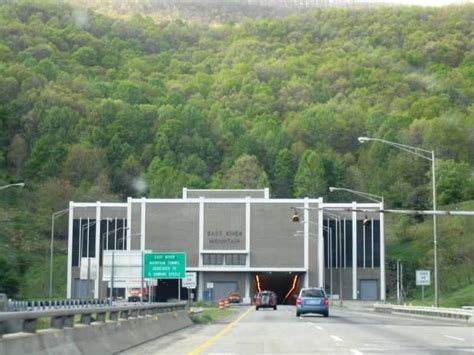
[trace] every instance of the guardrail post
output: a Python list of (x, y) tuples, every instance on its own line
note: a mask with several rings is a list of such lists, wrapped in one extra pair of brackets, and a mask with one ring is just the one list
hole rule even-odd
[(80, 319), (81, 324), (85, 324), (90, 325), (91, 321), (92, 321), (92, 317), (91, 314), (81, 314), (81, 321)]
[(26, 319), (24, 320), (23, 321), (23, 331), (29, 333), (36, 333), (37, 327), (37, 319)]
[(74, 315), (67, 315), (69, 316), (65, 316), (63, 322), (63, 327), (72, 328), (74, 327)]
[(127, 310), (122, 310), (124, 311), (120, 311), (120, 318), (124, 319), (128, 319), (129, 317), (129, 311)]
[(131, 310), (129, 314), (130, 318), (131, 317), (137, 318), (138, 316), (138, 310), (134, 309), (136, 310)]
[(106, 317), (106, 313), (102, 312), (101, 313), (97, 313), (96, 321), (99, 322), (105, 322)]
[(119, 312), (117, 311), (115, 312), (110, 312), (109, 315), (109, 319), (112, 321), (117, 321), (118, 319)]
[(57, 316), (59, 317), (51, 317), (51, 322), (50, 324), (51, 328), (58, 329), (62, 329), (64, 326), (64, 318), (61, 316)]

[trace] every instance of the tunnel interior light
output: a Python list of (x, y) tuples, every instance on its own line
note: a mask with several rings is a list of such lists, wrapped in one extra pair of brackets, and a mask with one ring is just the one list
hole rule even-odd
[(260, 294), (261, 290), (259, 276), (257, 275), (256, 276), (256, 280), (257, 290)]
[(292, 286), (286, 295), (282, 303), (284, 303), (287, 299), (292, 293), (295, 290), (298, 278), (298, 275), (294, 275), (296, 276), (294, 277)]

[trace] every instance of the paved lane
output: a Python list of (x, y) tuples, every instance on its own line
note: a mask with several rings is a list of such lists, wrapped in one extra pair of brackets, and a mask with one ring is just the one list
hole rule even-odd
[(342, 310), (333, 307), (329, 318), (307, 315), (296, 318), (294, 306), (280, 306), (277, 311), (270, 310), (256, 310), (248, 307), (239, 307), (239, 315), (227, 322), (205, 326), (195, 326), (131, 349), (129, 354), (251, 354), (350, 354), (354, 355), (375, 354), (474, 354), (474, 327), (455, 321), (409, 317), (398, 315)]

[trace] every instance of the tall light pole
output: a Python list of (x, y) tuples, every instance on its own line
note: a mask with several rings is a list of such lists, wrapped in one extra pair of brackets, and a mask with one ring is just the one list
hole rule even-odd
[(51, 217), (51, 230), (50, 251), (50, 260), (49, 281), (49, 299), (52, 299), (52, 295), (53, 273), (53, 258), (54, 236), (54, 228), (55, 218), (63, 215), (67, 213), (70, 209), (68, 208), (69, 209), (64, 209), (53, 213)]
[(25, 183), (21, 182), (22, 183), (17, 183), (9, 184), (1, 186), (0, 185), (0, 190), (6, 189), (10, 187), (24, 187)]
[(432, 181), (433, 203), (433, 228), (434, 258), (434, 280), (435, 302), (435, 306), (439, 308), (439, 291), (438, 258), (437, 234), (436, 209), (436, 188), (435, 165), (435, 155), (433, 150), (427, 150), (402, 144), (376, 138), (363, 137), (359, 137), (358, 140), (361, 143), (372, 141), (383, 143), (404, 151), (415, 155), (426, 160), (431, 161), (432, 171)]
[[(380, 271), (381, 277), (380, 288), (380, 292), (381, 300), (385, 301), (386, 296), (385, 283), (385, 247), (383, 225), (384, 221), (383, 218), (383, 214), (380, 214)], [(381, 204), (381, 209), (385, 208), (384, 207), (384, 197), (368, 193), (341, 187), (329, 187), (329, 192), (340, 191), (346, 191), (365, 198), (372, 201), (377, 202)]]
[[(336, 245), (336, 267), (339, 267), (339, 298), (341, 307), (343, 305), (342, 284), (342, 237), (341, 218), (339, 215), (326, 211), (323, 212), (328, 215), (333, 218), (334, 218), (335, 222), (335, 231), (336, 241), (339, 241), (339, 245), (337, 249)], [(337, 258), (338, 253), (338, 249), (339, 249), (339, 260)], [(331, 249), (331, 255), (332, 253), (332, 247)], [(338, 261), (339, 261), (339, 265), (338, 266)]]

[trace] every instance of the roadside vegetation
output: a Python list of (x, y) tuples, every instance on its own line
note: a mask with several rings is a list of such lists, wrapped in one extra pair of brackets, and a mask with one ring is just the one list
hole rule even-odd
[[(0, 190), (0, 291), (16, 298), (42, 298), (48, 296), (51, 213), (66, 208), (69, 201), (123, 201), (127, 196), (180, 197), (183, 188), (271, 188), (272, 197), (323, 197), (325, 201), (349, 201), (353, 195), (328, 192), (328, 186), (341, 186), (384, 196), (387, 208), (431, 209), (431, 171), (426, 161), (378, 143), (358, 145), (357, 136), (377, 137), (436, 151), (438, 206), (472, 210), (474, 197), (474, 5), (433, 8), (406, 7), (359, 9), (327, 9), (279, 18), (246, 19), (236, 22), (221, 20), (189, 22), (177, 17), (148, 17), (139, 10), (150, 2), (125, 1), (130, 17), (107, 11), (110, 2), (100, 8), (102, 15), (87, 8), (55, 1), (21, 0), (0, 3), (0, 186), (13, 181), (25, 181), (26, 187)], [(458, 292), (473, 285), (474, 230), (471, 217), (440, 217), (441, 295)], [(409, 285), (417, 268), (432, 269), (432, 226), (430, 217), (396, 217), (387, 218), (388, 271), (398, 257), (405, 263), (407, 297), (416, 296), (416, 288)], [(64, 298), (67, 217), (56, 219), (54, 276), (54, 298)], [(80, 4), (95, 6), (100, 2), (85, 0)]]
[[(202, 312), (196, 314), (191, 317), (192, 321), (197, 324), (207, 324), (222, 320), (232, 316), (237, 313), (237, 309), (233, 308), (220, 309), (214, 305), (206, 305), (198, 307), (202, 309)], [(193, 307), (197, 307), (194, 305), (193, 303)]]

